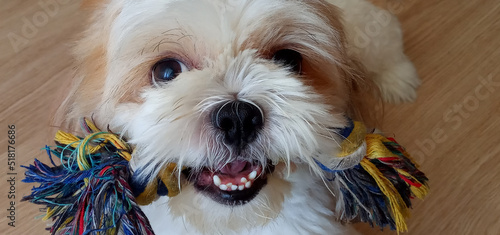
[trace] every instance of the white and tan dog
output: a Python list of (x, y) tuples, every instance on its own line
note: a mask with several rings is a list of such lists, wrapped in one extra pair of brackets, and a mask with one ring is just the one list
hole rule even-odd
[[(342, 209), (335, 208), (335, 196), (329, 190), (315, 161), (326, 162), (337, 152), (341, 139), (334, 130), (346, 126), (346, 116), (358, 119), (367, 118), (373, 111), (369, 109), (379, 93), (387, 102), (413, 101), (419, 80), (414, 68), (403, 52), (401, 33), (397, 18), (363, 0), (94, 0), (84, 2), (93, 12), (89, 26), (77, 45), (75, 52), (79, 70), (72, 92), (61, 109), (61, 116), (71, 125), (79, 118), (92, 116), (98, 125), (122, 134), (135, 148), (132, 163), (134, 168), (155, 175), (165, 164), (173, 162), (187, 169), (181, 173), (182, 192), (174, 198), (161, 197), (152, 204), (143, 208), (157, 234), (354, 234), (353, 230), (335, 221)], [(376, 33), (366, 32), (374, 22), (379, 24)]]

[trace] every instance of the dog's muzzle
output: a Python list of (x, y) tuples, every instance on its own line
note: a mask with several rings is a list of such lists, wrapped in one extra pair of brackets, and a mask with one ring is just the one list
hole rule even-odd
[(191, 170), (189, 169), (184, 171), (188, 176), (188, 180), (192, 182), (199, 191), (209, 196), (216, 201), (229, 205), (242, 205), (252, 200), (267, 183), (267, 174), (272, 172), (274, 168), (270, 163), (264, 163), (246, 158), (244, 152), (248, 145), (255, 141), (264, 125), (264, 115), (260, 108), (256, 105), (248, 102), (238, 100), (228, 102), (215, 109), (211, 114), (211, 123), (223, 140), (225, 145), (230, 148), (235, 155), (226, 162), (218, 166), (210, 167), (205, 167), (199, 170)]

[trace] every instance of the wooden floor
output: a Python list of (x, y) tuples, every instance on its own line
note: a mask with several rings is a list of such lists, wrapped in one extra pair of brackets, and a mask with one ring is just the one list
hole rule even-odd
[[(409, 223), (410, 234), (425, 235), (500, 234), (500, 12), (500, 3), (496, 0), (459, 0), (391, 1), (377, 0), (380, 5), (393, 10), (400, 18), (404, 29), (407, 53), (415, 63), (423, 80), (417, 103), (397, 106), (387, 106), (383, 129), (397, 137), (418, 160), (429, 177), (432, 191), (425, 201), (415, 203), (412, 218)], [(1, 0), (0, 9), (0, 130), (0, 176), (0, 234), (42, 234), (44, 223), (34, 218), (42, 214), (37, 206), (18, 201), (22, 195), (26, 195), (31, 187), (20, 182), (23, 172), (19, 165), (27, 165), (36, 157), (45, 157), (41, 147), (50, 143), (52, 129), (49, 120), (52, 114), (52, 105), (57, 97), (57, 91), (71, 75), (71, 57), (68, 50), (73, 34), (78, 31), (81, 20), (78, 11), (78, 2), (61, 4), (45, 13), (37, 0), (25, 0), (21, 1)], [(9, 125), (15, 125), (16, 137), (15, 180), (15, 208), (16, 218), (15, 229), (8, 226), (9, 192), (7, 150)], [(396, 234), (388, 231), (384, 233), (360, 224), (360, 230), (367, 234)]]

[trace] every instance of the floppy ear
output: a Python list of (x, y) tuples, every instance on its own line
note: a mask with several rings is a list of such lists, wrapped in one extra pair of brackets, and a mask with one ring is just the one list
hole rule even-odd
[(343, 83), (343, 94), (342, 98), (348, 100), (344, 109), (351, 118), (355, 120), (364, 122), (367, 127), (373, 127), (377, 126), (377, 120), (379, 120), (382, 113), (382, 101), (379, 89), (372, 78), (373, 74), (369, 73), (361, 62), (351, 53), (349, 53), (344, 28), (343, 20), (343, 15), (339, 8), (327, 1), (320, 1), (314, 4), (319, 13), (328, 21), (332, 28), (339, 32), (339, 37), (338, 42), (342, 45), (337, 46), (336, 50), (333, 55), (336, 56), (338, 69), (337, 74), (342, 79), (338, 79)]
[(349, 92), (349, 101), (348, 114), (352, 119), (360, 121), (364, 123), (366, 127), (371, 128), (379, 127), (383, 112), (383, 104), (379, 88), (376, 85), (371, 77), (372, 76), (356, 58), (351, 58), (349, 57), (347, 62), (349, 66), (344, 69), (345, 78), (348, 84)]
[(78, 125), (79, 119), (91, 115), (96, 107), (101, 101), (107, 70), (107, 55), (106, 46), (108, 41), (109, 29), (111, 19), (103, 4), (108, 0), (84, 0), (82, 4), (86, 9), (90, 15), (87, 21), (84, 32), (77, 35), (77, 42), (73, 49), (73, 56), (75, 60), (75, 64), (76, 72), (69, 78), (71, 81), (70, 89), (66, 91), (66, 97), (58, 109), (53, 120), (53, 125), (66, 129), (74, 129)]
[(340, 66), (340, 71), (343, 75), (349, 93), (348, 96), (348, 102), (347, 113), (352, 119), (363, 122), (367, 128), (374, 128), (380, 126), (379, 120), (381, 120), (383, 113), (383, 103), (381, 93), (373, 78), (374, 74), (367, 71), (365, 67), (354, 55), (345, 51), (344, 66)]

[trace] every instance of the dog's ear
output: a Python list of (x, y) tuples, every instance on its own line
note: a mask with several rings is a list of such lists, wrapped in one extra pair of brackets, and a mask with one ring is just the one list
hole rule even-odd
[(339, 45), (335, 54), (337, 61), (338, 72), (344, 83), (345, 94), (343, 98), (348, 100), (345, 110), (350, 117), (356, 120), (364, 122), (366, 126), (371, 127), (378, 126), (378, 120), (380, 120), (383, 113), (383, 105), (379, 89), (374, 82), (372, 76), (358, 59), (349, 51), (343, 23), (343, 14), (339, 8), (327, 1), (318, 1), (317, 8), (330, 24), (339, 34)]
[(88, 7), (90, 16), (87, 21), (84, 31), (78, 35), (77, 43), (73, 49), (75, 61), (75, 73), (69, 76), (70, 84), (71, 88), (64, 91), (66, 97), (57, 110), (53, 119), (53, 125), (66, 129), (74, 129), (80, 118), (87, 117), (92, 114), (101, 101), (105, 83), (107, 64), (107, 54), (106, 47), (109, 35), (109, 25), (103, 25), (102, 22), (108, 22), (109, 20), (103, 5), (108, 0), (84, 0), (81, 7)]
[(372, 128), (379, 127), (381, 123), (379, 123), (382, 118), (383, 112), (383, 104), (379, 88), (376, 85), (371, 77), (372, 76), (356, 58), (348, 57), (348, 67), (343, 71), (349, 91), (348, 115), (355, 120), (362, 121), (367, 127)]

